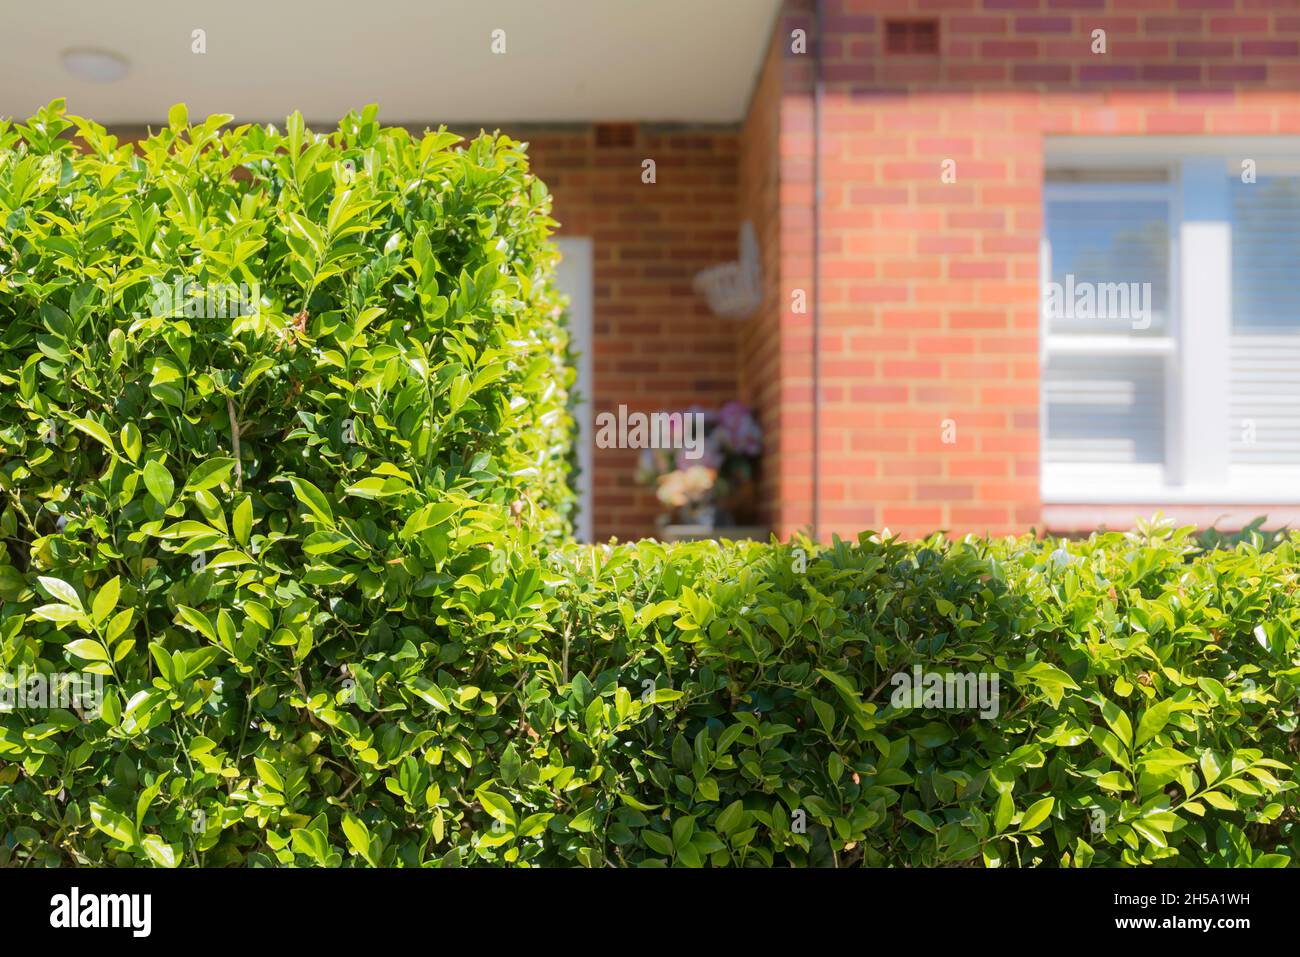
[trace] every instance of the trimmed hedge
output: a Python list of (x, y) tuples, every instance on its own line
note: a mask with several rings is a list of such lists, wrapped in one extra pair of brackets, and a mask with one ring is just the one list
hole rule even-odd
[[(1161, 528), (1067, 544), (1035, 540), (812, 543), (566, 545), (568, 385), (545, 190), (528, 176), (520, 143), (484, 135), (460, 150), (441, 132), (415, 140), (360, 113), (318, 138), (293, 117), (286, 131), (187, 124), (182, 111), (136, 155), (78, 119), (84, 153), (66, 143), (58, 104), (21, 127), (0, 126), (0, 536), (0, 671), (100, 672), (109, 688), (101, 713), (15, 711), (0, 716), (0, 864), (403, 865), (1286, 865), (1295, 855), (1297, 539), (1205, 551), (1184, 531)], [(206, 283), (259, 282), (256, 316), (181, 319), (150, 313), (149, 281), (179, 274)], [(998, 677), (998, 695), (976, 707), (898, 695), (898, 681), (920, 672)]]
[[(561, 589), (593, 679), (595, 706), (578, 677), (568, 698), (574, 725), (615, 738), (591, 760), (606, 769), (591, 812), (605, 836), (585, 862), (837, 865), (1121, 865), (1286, 866), (1295, 855), (1298, 654), (1297, 535), (1265, 554), (1249, 542), (1232, 551), (1201, 551), (1185, 529), (1156, 528), (1135, 534), (1098, 534), (1081, 543), (1021, 540), (903, 543), (864, 534), (856, 544), (638, 546), (590, 553), (564, 569), (579, 584)], [(897, 678), (919, 666), (928, 673), (998, 673), (1002, 692), (998, 716), (986, 721), (975, 707), (948, 711), (896, 699)], [(635, 691), (648, 678), (665, 703), (638, 711)], [(805, 811), (806, 834), (791, 829), (798, 810)]]
[[(189, 125), (184, 106), (173, 107), (168, 128), (127, 146), (55, 103), (24, 124), (0, 127), (0, 674), (87, 670), (109, 676), (103, 721), (85, 725), (69, 711), (2, 718), (0, 805), (10, 855), (15, 839), (47, 856), (72, 856), (86, 825), (105, 827), (157, 863), (172, 863), (181, 847), (170, 828), (146, 843), (132, 795), (154, 784), (171, 812), (197, 816), (212, 789), (182, 780), (206, 766), (190, 745), (204, 735), (245, 764), (264, 749), (298, 741), (298, 718), (330, 741), (370, 742), (374, 735), (354, 713), (309, 718), (301, 696), (320, 709), (331, 693), (366, 700), (369, 679), (345, 673), (355, 650), (422, 644), (458, 599), (453, 583), (469, 573), (500, 582), (512, 553), (561, 539), (570, 528), (571, 371), (554, 270), (549, 194), (529, 171), (522, 143), (485, 134), (468, 143), (443, 129), (420, 137), (378, 125), (373, 107), (349, 116), (328, 137), (311, 133), (296, 114), (284, 129), (227, 126), (228, 115)], [(479, 619), (474, 633), (492, 641), (508, 639), (512, 625)], [(211, 805), (212, 836), (220, 836), (226, 815)], [(219, 791), (244, 793), (218, 772)]]

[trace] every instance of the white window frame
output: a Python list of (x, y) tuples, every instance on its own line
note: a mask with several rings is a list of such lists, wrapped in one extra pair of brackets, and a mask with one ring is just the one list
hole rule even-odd
[(1052, 278), (1047, 204), (1073, 198), (1167, 198), (1170, 211), (1169, 315), (1164, 336), (1050, 334), (1046, 309), (1040, 305), (1040, 367), (1045, 369), (1049, 357), (1076, 354), (1103, 356), (1159, 355), (1165, 358), (1165, 460), (1163, 465), (1098, 465), (1087, 463), (1047, 463), (1047, 409), (1045, 389), (1040, 387), (1041, 499), (1046, 504), (1300, 504), (1300, 467), (1230, 465), (1230, 352), (1232, 321), (1232, 219), (1230, 175), (1240, 175), (1242, 159), (1255, 159), (1259, 176), (1300, 173), (1300, 137), (1196, 137), (1081, 137), (1049, 140), (1046, 153), (1047, 168), (1078, 169), (1128, 168), (1167, 169), (1167, 182), (1104, 185), (1046, 182), (1044, 188), (1040, 265), (1042, 289)]

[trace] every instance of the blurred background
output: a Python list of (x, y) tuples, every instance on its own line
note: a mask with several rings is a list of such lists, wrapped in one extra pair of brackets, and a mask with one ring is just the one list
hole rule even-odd
[[(1174, 0), (1137, 9), (1120, 0), (972, 0), (938, 5), (917, 0), (471, 0), (185, 4), (138, 0), (128, 7), (60, 0), (8, 8), (0, 42), (0, 116), (25, 117), (56, 97), (128, 140), (164, 123), (170, 105), (278, 125), (295, 109), (325, 133), (349, 110), (377, 102), (384, 123), (471, 133), (495, 128), (528, 142), (535, 170), (551, 189), (579, 365), (583, 538), (747, 536), (807, 530), (822, 538), (884, 527), (906, 534), (1119, 528), (1158, 511), (1184, 522), (1233, 530), (1266, 513), (1269, 527), (1296, 522), (1300, 507), (1300, 13), (1292, 2)], [(596, 417), (632, 413), (699, 412), (705, 424), (706, 457), (597, 442)]]

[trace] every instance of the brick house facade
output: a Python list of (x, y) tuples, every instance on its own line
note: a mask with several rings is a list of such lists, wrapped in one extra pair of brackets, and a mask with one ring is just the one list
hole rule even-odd
[[(532, 166), (554, 196), (554, 215), (562, 224), (560, 235), (590, 237), (593, 251), (592, 409), (611, 410), (622, 404), (635, 411), (685, 408), (695, 404), (714, 407), (739, 395), (742, 365), (739, 361), (741, 324), (714, 321), (705, 302), (692, 290), (692, 277), (700, 270), (735, 257), (737, 231), (739, 134), (731, 129), (675, 129), (621, 125), (565, 129), (507, 129), (529, 143)], [(596, 449), (591, 487), (595, 540), (651, 535), (659, 507), (652, 490), (633, 480), (639, 452), (627, 449)], [(642, 157), (656, 159), (657, 183), (641, 183)]]
[[(594, 411), (626, 405), (648, 411), (743, 398), (756, 406), (767, 436), (762, 478), (764, 518), (780, 536), (815, 526), (821, 539), (884, 526), (905, 534), (1063, 530), (1126, 524), (1157, 509), (1205, 525), (1224, 515), (1229, 526), (1267, 511), (1275, 521), (1296, 521), (1300, 497), (1219, 497), (1188, 480), (1185, 493), (1167, 498), (1141, 490), (1077, 502), (1044, 492), (1044, 344), (1040, 326), (1045, 190), (1056, 156), (1078, 141), (1096, 155), (1146, 144), (1148, 153), (1187, 142), (1220, 143), (1229, 159), (1265, 137), (1264, 150), (1285, 153), (1300, 127), (1300, 0), (822, 0), (787, 0), (777, 18), (743, 123), (719, 128), (637, 127), (621, 140), (601, 126), (526, 129), (537, 172), (552, 188), (562, 236), (590, 235), (594, 251)], [(766, 297), (758, 313), (742, 323), (716, 319), (690, 287), (694, 272), (735, 256), (737, 226), (753, 222), (761, 245)], [(593, 474), (595, 539), (652, 534), (657, 502), (633, 477), (636, 452), (597, 448)], [(887, 52), (887, 37), (900, 20), (937, 26), (937, 53)], [(1178, 430), (1191, 435), (1190, 417), (1204, 414), (1215, 429), (1228, 424), (1227, 413), (1199, 407), (1196, 386), (1186, 368), (1168, 384), (1182, 400)], [(1216, 467), (1166, 439), (1176, 474), (1187, 461), (1187, 476)], [(641, 183), (641, 161), (656, 159), (657, 183)], [(1192, 296), (1184, 303), (1188, 330), (1202, 308)], [(1171, 347), (1176, 356), (1195, 354), (1183, 337)], [(808, 310), (795, 311), (793, 291), (806, 292)], [(1095, 52), (1096, 30), (1105, 30), (1106, 53)]]

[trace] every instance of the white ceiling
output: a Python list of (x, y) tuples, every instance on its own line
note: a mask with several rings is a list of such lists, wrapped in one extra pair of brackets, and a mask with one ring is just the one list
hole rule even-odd
[[(371, 102), (379, 103), (381, 119), (393, 123), (643, 121), (732, 123), (743, 117), (780, 0), (179, 0), (0, 0), (0, 116), (26, 117), (54, 97), (66, 97), (69, 110), (107, 124), (159, 123), (172, 103), (186, 101), (191, 118), (224, 111), (243, 121), (280, 121), (295, 108), (319, 123)], [(61, 51), (84, 47), (110, 50), (130, 59), (129, 75), (111, 83), (93, 83), (71, 77), (60, 64)], [(206, 30), (206, 55), (191, 52), (193, 30)], [(506, 54), (491, 53), (491, 33), (506, 30)]]

